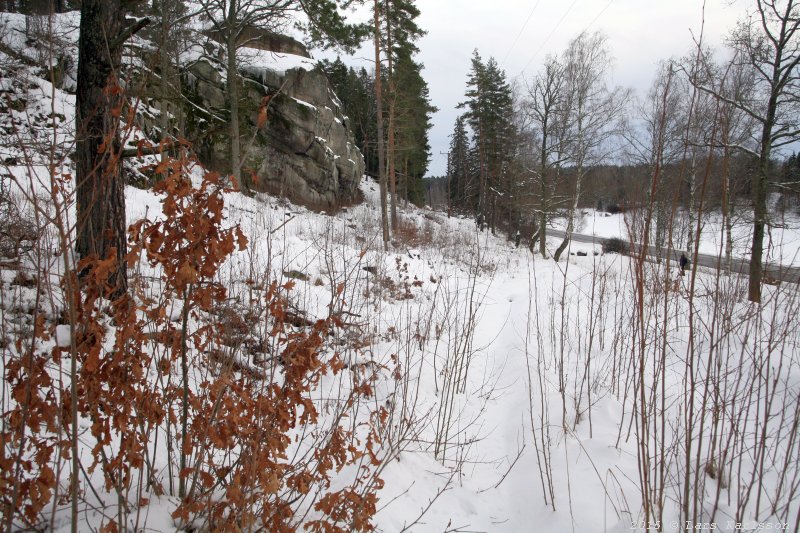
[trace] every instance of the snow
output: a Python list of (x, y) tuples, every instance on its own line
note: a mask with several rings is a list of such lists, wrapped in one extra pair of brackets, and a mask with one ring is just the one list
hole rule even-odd
[[(492, 259), (491, 274), (482, 275), (479, 284), (483, 300), (475, 337), (480, 345), (476, 355), (472, 393), (458, 400), (459, 425), (456, 429), (461, 444), (469, 442), (469, 465), (447, 484), (451, 472), (420, 449), (402, 455), (385, 470), (388, 487), (384, 499), (393, 503), (379, 514), (378, 523), (383, 531), (397, 531), (408, 525), (435, 498), (439, 499), (414, 530), (433, 531), (462, 527), (479, 531), (525, 531), (546, 517), (549, 531), (627, 531), (636, 518), (625, 515), (615, 498), (635, 493), (636, 463), (630, 459), (637, 454), (633, 440), (615, 446), (623, 407), (617, 399), (603, 398), (594, 405), (594, 432), (590, 439), (585, 423), (559, 437), (552, 467), (556, 494), (563, 507), (568, 494), (572, 510), (554, 513), (543, 503), (531, 504), (540, 498), (533, 474), (537, 468), (530, 440), (526, 433), (528, 394), (525, 378), (525, 322), (518, 319), (530, 315), (532, 287), (540, 287), (533, 297), (536, 306), (546, 309), (553, 294), (546, 286), (557, 290), (563, 282), (565, 266), (530, 257), (526, 251), (513, 249), (507, 242), (476, 233), (470, 221), (447, 219), (439, 222), (462, 239), (478, 238), (487, 249), (483, 252)], [(432, 273), (456, 294), (464, 294), (469, 284), (464, 276), (470, 265), (446, 257), (454, 250), (407, 247), (401, 258), (421, 280)], [(610, 269), (622, 278), (626, 274), (628, 260), (616, 256), (571, 258), (567, 280), (577, 294), (585, 288), (595, 268)], [(289, 228), (284, 241), (288, 247), (304, 249), (304, 240), (291, 238), (304, 236), (303, 224), (318, 226), (307, 234), (323, 233), (319, 225), (332, 223), (327, 219), (318, 222), (301, 214)], [(422, 412), (436, 406), (435, 377), (419, 375), (422, 398), (418, 407)], [(385, 327), (403, 322), (403, 311), (383, 303), (379, 320)], [(363, 190), (375, 218), (376, 187), (368, 184)], [(348, 212), (346, 220), (364, 217), (364, 206)], [(558, 419), (557, 400), (551, 397), (549, 419)], [(415, 226), (423, 228), (428, 221), (419, 213), (413, 214)], [(294, 257), (290, 265), (308, 267), (314, 262)], [(398, 344), (376, 346), (376, 353), (399, 349)], [(384, 257), (380, 269), (392, 270), (391, 257)], [(380, 254), (366, 255), (366, 264), (380, 262)], [(618, 494), (607, 494), (610, 482), (617, 483)], [(572, 250), (593, 249), (592, 245), (578, 245)], [(311, 266), (312, 275), (320, 273)]]
[(293, 97), (292, 96), (292, 100), (293, 100), (300, 105), (301, 105), (314, 111), (317, 111), (317, 107), (310, 103), (306, 101)]
[(269, 70), (283, 76), (287, 71), (295, 69), (300, 70), (310, 71), (315, 69), (317, 62), (313, 59), (293, 54), (272, 52), (248, 47), (244, 47), (239, 49), (238, 53), (242, 61), (250, 71), (256, 71), (261, 68)]
[[(537, 344), (565, 327), (574, 342), (582, 339), (593, 271), (605, 270), (618, 280), (626, 280), (630, 260), (617, 256), (569, 256), (569, 261), (556, 264), (515, 248), (507, 241), (476, 231), (471, 220), (449, 219), (439, 214), (431, 221), (420, 211), (403, 212), (402, 217), (425, 233), (429, 231), (434, 244), (397, 245), (388, 253), (381, 251), (377, 228), (376, 187), (367, 181), (364, 187), (366, 203), (334, 216), (319, 215), (272, 198), (250, 199), (234, 194), (226, 196), (228, 222), (242, 224), (251, 241), (250, 252), (233, 256), (220, 279), (237, 279), (254, 257), (272, 257), (273, 276), (296, 269), (323, 284), (299, 282), (295, 301), (311, 318), (325, 316), (332, 284), (353, 272), (352, 308), (377, 336), (367, 353), (351, 353), (348, 363), (392, 365), (391, 354), (400, 354), (412, 379), (416, 411), (422, 417), (415, 429), (416, 438), (403, 443), (403, 451), (386, 465), (376, 524), (379, 531), (393, 532), (408, 527), (420, 532), (454, 530), (513, 532), (537, 530), (598, 532), (629, 531), (638, 518), (636, 439), (617, 440), (624, 408), (621, 400), (605, 392), (592, 404), (592, 435), (586, 421), (575, 423), (575, 414), (570, 407), (568, 431), (560, 429), (560, 398), (554, 387), (552, 367), (545, 373), (545, 411), (540, 408), (537, 377), (530, 385), (528, 365), (537, 360)], [(466, 395), (456, 395), (449, 441), (442, 458), (436, 458), (429, 443), (436, 439), (436, 414), (441, 407), (442, 371), (448, 355), (464, 336), (470, 302), (478, 303)], [(556, 510), (545, 504), (531, 432), (543, 422), (551, 428), (551, 464)], [(150, 530), (171, 531), (177, 527), (170, 515), (176, 504), (173, 499), (148, 495), (149, 503), (138, 520)], [(364, 301), (360, 295), (372, 285), (372, 276), (359, 268), (373, 264), (380, 274), (400, 286), (405, 278), (421, 280), (423, 285), (410, 288), (411, 299), (389, 289)], [(160, 214), (160, 200), (147, 191), (127, 189), (129, 221), (145, 215), (156, 219)], [(426, 340), (421, 349), (405, 343), (405, 336), (428, 324), (445, 328), (440, 341)], [(397, 397), (390, 380), (377, 386), (378, 402)], [(557, 302), (563, 289), (567, 291), (568, 318), (562, 327)], [(319, 397), (330, 397), (339, 385), (335, 380), (323, 380)], [(530, 325), (536, 308), (540, 309), (542, 329), (531, 338)], [(65, 347), (69, 343), (68, 329), (57, 326), (55, 344)], [(551, 361), (558, 345), (544, 342), (542, 356)], [(99, 526), (99, 516), (86, 515), (86, 525)], [(57, 520), (57, 531), (69, 528), (69, 520)], [(179, 320), (180, 308), (171, 308), (167, 315)], [(593, 245), (575, 245), (572, 251), (594, 249)], [(435, 302), (451, 302), (451, 311)], [(686, 338), (677, 334), (676, 347)], [(326, 249), (324, 242), (337, 243)]]
[(66, 348), (70, 346), (72, 339), (71, 329), (69, 325), (58, 325), (55, 332), (56, 346), (62, 348)]
[[(432, 228), (436, 238), (445, 234), (466, 246), (466, 251), (446, 247), (407, 246), (386, 256), (375, 250), (365, 256), (363, 264), (378, 264), (378, 270), (393, 271), (393, 255), (409, 265), (408, 272), (427, 283), (415, 301), (429, 299), (436, 289), (426, 281), (433, 275), (448, 294), (466, 295), (470, 290), (470, 271), (482, 257), (486, 258), (475, 284), (480, 305), (475, 334), (475, 352), (468, 395), (456, 399), (457, 425), (452, 429), (457, 436), (450, 459), (443, 464), (432, 457), (429, 448), (413, 446), (387, 467), (383, 476), (388, 482), (381, 501), (392, 502), (377, 515), (380, 531), (398, 531), (406, 527), (435, 500), (434, 504), (414, 526), (413, 531), (441, 531), (451, 527), (480, 531), (528, 531), (534, 523), (547, 523), (547, 531), (629, 531), (636, 520), (636, 440), (628, 438), (617, 444), (624, 407), (619, 399), (603, 394), (592, 407), (592, 435), (585, 421), (563, 433), (556, 422), (560, 418), (558, 394), (550, 388), (545, 404), (550, 407), (546, 413), (531, 405), (525, 360), (531, 358), (536, 341), (525, 336), (533, 308), (540, 308), (556, 330), (537, 334), (546, 338), (560, 329), (558, 315), (552, 312), (564, 286), (570, 307), (567, 325), (574, 341), (582, 336), (579, 324), (588, 320), (585, 311), (594, 271), (606, 271), (617, 280), (624, 307), (630, 260), (619, 256), (570, 256), (568, 263), (557, 264), (535, 257), (501, 239), (477, 233), (471, 220), (439, 218), (433, 223), (420, 212), (412, 211), (410, 217), (417, 228)], [(375, 240), (364, 228), (366, 217), (373, 228), (376, 223), (377, 188), (368, 182), (363, 191), (368, 202), (332, 219), (294, 213), (293, 222), (285, 227), (284, 254), (292, 258), (286, 265), (305, 268), (314, 277), (322, 274), (322, 266), (314, 266), (313, 252), (306, 239), (325, 233), (327, 224), (341, 228), (341, 239), (352, 239), (346, 223), (359, 220), (360, 235)], [(530, 418), (549, 420), (554, 427), (552, 467), (557, 512), (544, 503), (536, 473), (538, 468), (530, 436)], [(418, 411), (424, 413), (437, 408), (442, 378), (422, 371), (417, 375), (419, 391)], [(383, 301), (377, 320), (381, 331), (413, 320), (402, 307)], [(435, 367), (442, 353), (430, 345), (417, 355), (420, 369)], [(389, 340), (373, 347), (373, 356), (405, 349), (399, 342)], [(419, 434), (422, 442), (431, 442), (433, 421)], [(460, 453), (467, 462), (454, 474), (446, 465), (453, 466)], [(596, 251), (596, 246), (575, 243), (571, 251)], [(686, 339), (681, 329), (673, 340), (677, 352)], [(455, 342), (459, 333), (452, 332), (448, 342)], [(269, 227), (285, 217), (278, 215)], [(602, 231), (602, 219), (595, 229)], [(418, 309), (424, 315), (424, 303)]]

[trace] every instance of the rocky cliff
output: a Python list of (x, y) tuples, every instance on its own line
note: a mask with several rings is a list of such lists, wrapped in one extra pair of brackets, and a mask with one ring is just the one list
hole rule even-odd
[[(241, 64), (242, 97), (240, 118), (242, 152), (245, 156), (243, 175), (254, 191), (284, 195), (297, 202), (319, 209), (329, 209), (355, 201), (359, 182), (364, 171), (364, 161), (351, 136), (341, 105), (324, 75), (303, 45), (293, 38), (251, 27), (242, 33)], [(187, 137), (202, 161), (209, 167), (222, 173), (229, 173), (229, 114), (225, 88), (224, 50), (213, 31), (181, 36), (192, 45), (180, 54), (181, 72), (174, 72), (172, 64), (166, 76), (160, 70), (156, 43), (158, 27), (150, 26), (132, 41), (130, 68), (123, 77), (136, 109), (136, 124), (151, 141), (158, 141), (170, 133)], [(48, 33), (31, 23), (31, 18), (20, 14), (3, 14), (0, 20), (0, 107), (9, 115), (9, 106), (19, 106), (18, 112), (25, 110), (26, 100), (17, 98), (18, 87), (24, 86), (23, 71), (54, 82), (57, 88), (70, 92), (75, 91), (79, 13), (72, 12), (57, 16)], [(267, 120), (261, 128), (257, 127), (259, 113), (266, 104)], [(161, 85), (165, 79), (169, 88), (165, 99)], [(171, 126), (160, 123), (163, 117), (170, 117)], [(132, 171), (129, 175), (132, 183), (140, 178)], [(165, 127), (174, 128), (169, 132), (161, 131)], [(8, 135), (17, 135), (9, 128)], [(171, 92), (177, 88), (182, 94)]]
[[(253, 47), (243, 49), (243, 63), (240, 69), (243, 91), (241, 140), (245, 158), (242, 175), (253, 191), (278, 194), (317, 209), (330, 209), (356, 200), (359, 182), (364, 171), (364, 159), (354, 142), (338, 99), (331, 89), (326, 77), (313, 61), (301, 55), (273, 52), (265, 49), (277, 42), (273, 34), (264, 39), (253, 41)], [(229, 169), (227, 131), (225, 125), (226, 101), (222, 71), (210, 62), (207, 54), (189, 63), (186, 70), (186, 84), (192, 108), (187, 110), (187, 132), (205, 163), (221, 172)], [(299, 43), (288, 46), (285, 38), (280, 41), (281, 50), (304, 51)], [(258, 117), (266, 109), (267, 119), (263, 126), (258, 128)]]

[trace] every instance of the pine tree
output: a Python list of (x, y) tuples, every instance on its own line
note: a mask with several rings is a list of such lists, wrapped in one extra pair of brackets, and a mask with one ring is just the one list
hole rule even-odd
[[(121, 0), (83, 0), (81, 8), (75, 126), (76, 136), (75, 164), (76, 170), (76, 251), (81, 259), (117, 260), (106, 279), (110, 298), (123, 297), (127, 291), (127, 242), (124, 185), (120, 159), (121, 146), (119, 128), (124, 95), (118, 76), (122, 59), (122, 51), (125, 41), (150, 22), (145, 17), (129, 25), (124, 18), (126, 3)], [(71, 532), (77, 532), (79, 481), (78, 426), (76, 360), (74, 355), (70, 373), (72, 402), (70, 413), (72, 466), (69, 492), (71, 500)]]
[(397, 128), (396, 123), (396, 109), (398, 97), (398, 87), (396, 65), (401, 60), (409, 61), (418, 50), (414, 42), (426, 33), (417, 26), (415, 19), (421, 14), (414, 4), (414, 0), (383, 0), (382, 5), (382, 10), (384, 14), (385, 33), (383, 38), (384, 50), (387, 62), (388, 100), (388, 130), (387, 149), (388, 179), (391, 196), (391, 221), (392, 229), (396, 230), (398, 222), (397, 215), (397, 167), (398, 159), (396, 151)]
[(374, 0), (374, 31), (373, 35), (375, 59), (375, 97), (376, 101), (377, 147), (378, 170), (380, 194), (381, 218), (382, 238), (385, 250), (388, 250), (389, 235), (387, 201), (387, 177), (385, 163), (384, 125), (381, 46), (382, 41), (381, 30), (381, 13), (379, 0)]
[[(420, 204), (425, 200), (425, 189), (421, 180), (426, 172), (430, 157), (428, 134), (431, 124), (431, 115), (436, 109), (431, 105), (427, 84), (421, 74), (423, 66), (413, 60), (417, 49), (415, 41), (425, 33), (414, 22), (420, 13), (412, 0), (385, 0), (374, 3), (376, 54), (376, 75), (368, 74), (363, 68), (359, 72), (346, 68), (341, 59), (331, 62), (323, 62), (322, 66), (341, 101), (359, 147), (365, 155), (367, 174), (379, 177), (385, 174), (387, 193), (391, 191), (391, 212), (392, 228), (397, 226), (397, 199), (402, 198)], [(379, 161), (380, 144), (385, 144), (383, 165)], [(378, 134), (379, 129), (383, 131), (383, 135)]]

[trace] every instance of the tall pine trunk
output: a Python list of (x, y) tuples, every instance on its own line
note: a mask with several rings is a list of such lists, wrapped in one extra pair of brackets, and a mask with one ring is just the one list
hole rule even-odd
[(124, 98), (119, 82), (119, 75), (125, 31), (122, 0), (83, 0), (81, 9), (76, 104), (76, 177), (77, 223), (76, 250), (80, 258), (94, 257), (104, 259), (112, 257), (117, 260), (117, 268), (109, 275), (108, 282), (112, 288), (112, 297), (118, 297), (127, 291), (127, 277), (125, 259), (127, 250), (124, 187), (120, 161), (120, 141), (119, 128)]
[(388, 173), (388, 177), (390, 197), (390, 210), (391, 228), (393, 232), (396, 232), (398, 224), (397, 211), (397, 190), (395, 141), (396, 86), (393, 67), (393, 50), (391, 20), (389, 9), (390, 2), (386, 2), (387, 58), (387, 76), (389, 85), (388, 126), (388, 145), (387, 149)]
[(479, 190), (478, 207), (479, 217), (481, 225), (481, 230), (486, 222), (486, 181), (485, 158), (485, 154), (483, 125), (481, 120), (479, 124), (478, 140), (479, 158)]
[[(125, 259), (127, 252), (124, 182), (121, 170), (119, 125), (125, 96), (118, 80), (124, 40), (149, 22), (145, 18), (130, 27), (125, 27), (123, 0), (83, 0), (81, 10), (76, 101), (76, 146), (75, 155), (76, 177), (76, 210), (77, 214), (76, 251), (80, 258), (116, 259), (116, 265), (106, 279), (111, 298), (119, 298), (127, 292), (127, 265)], [(73, 400), (71, 408), (71, 473), (70, 477), (71, 531), (77, 533), (80, 465), (78, 453), (78, 417), (77, 402)], [(76, 398), (77, 366), (73, 359), (70, 371), (72, 396)]]
[(383, 118), (382, 89), (380, 47), (380, 12), (378, 0), (374, 0), (374, 30), (375, 66), (375, 85), (377, 116), (377, 138), (379, 177), (380, 198), (381, 208), (381, 224), (384, 249), (388, 251), (389, 231), (387, 207), (387, 182), (386, 175)]
[(388, 177), (390, 197), (390, 215), (392, 231), (396, 231), (398, 226), (397, 205), (397, 178), (395, 154), (396, 143), (395, 128), (395, 103), (393, 94), (394, 92), (393, 84), (390, 79), (390, 98), (388, 110), (389, 114), (388, 123), (388, 144), (387, 149), (388, 171)]
[(407, 155), (404, 158), (404, 163), (403, 186), (403, 190), (404, 206), (408, 206), (409, 192), (409, 188), (408, 190), (409, 182), (409, 172), (408, 167), (409, 163)]

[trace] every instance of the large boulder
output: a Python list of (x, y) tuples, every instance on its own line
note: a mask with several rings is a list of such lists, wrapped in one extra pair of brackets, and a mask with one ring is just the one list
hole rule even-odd
[[(255, 53), (240, 68), (242, 87), (241, 141), (244, 158), (242, 177), (253, 191), (279, 194), (299, 203), (318, 209), (330, 209), (356, 200), (359, 183), (365, 168), (364, 159), (354, 142), (340, 103), (323, 72), (311, 61), (295, 55), (264, 53)], [(223, 173), (230, 168), (228, 152), (229, 137), (227, 132), (224, 86), (220, 73), (207, 60), (199, 59), (187, 67), (193, 110), (188, 124), (189, 133), (205, 163)], [(268, 119), (259, 126), (259, 114), (265, 110)], [(199, 116), (198, 109), (208, 111), (207, 116)]]

